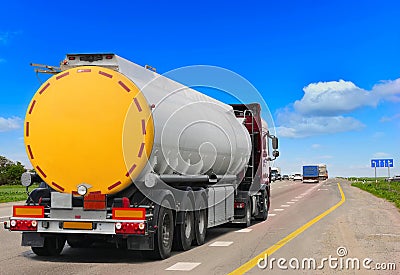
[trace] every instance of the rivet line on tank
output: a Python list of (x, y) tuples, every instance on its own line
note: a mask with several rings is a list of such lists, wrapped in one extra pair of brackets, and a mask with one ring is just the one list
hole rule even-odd
[(60, 75), (56, 76), (56, 80), (58, 80), (64, 77), (69, 75), (69, 72), (66, 72)]
[(103, 76), (110, 78), (111, 78), (114, 76), (112, 75), (102, 71), (99, 71), (98, 73)]
[(47, 83), (39, 92), (39, 94), (42, 94), (50, 85), (50, 83)]
[(29, 122), (26, 122), (26, 132), (25, 130), (26, 137), (29, 137)]
[(137, 108), (139, 112), (142, 112), (142, 109), (139, 102), (138, 102), (137, 98), (134, 98), (134, 101)]
[(142, 134), (145, 135), (146, 133), (146, 123), (144, 119), (142, 119), (141, 123), (142, 121)]
[(31, 114), (36, 103), (36, 100), (34, 100), (31, 105), (28, 113)]
[(29, 145), (27, 145), (27, 148), (31, 159), (34, 159), (33, 152), (32, 154), (31, 146)]
[(121, 181), (119, 181), (117, 182), (107, 188), (109, 189), (107, 190), (111, 190), (115, 188), (116, 187), (121, 184)]
[(136, 166), (136, 164), (133, 164), (133, 165), (126, 174), (126, 177), (129, 177), (134, 170), (135, 170)]
[(129, 86), (128, 88), (122, 81), (119, 81), (118, 84), (128, 92), (130, 92)]
[(146, 143), (142, 143), (139, 150), (138, 156), (139, 158), (142, 157), (143, 152), (145, 144)]
[(47, 176), (39, 166), (36, 166), (36, 168), (45, 179)]
[(56, 183), (54, 182), (52, 182), (52, 185), (59, 189), (59, 190), (64, 191), (65, 189)]

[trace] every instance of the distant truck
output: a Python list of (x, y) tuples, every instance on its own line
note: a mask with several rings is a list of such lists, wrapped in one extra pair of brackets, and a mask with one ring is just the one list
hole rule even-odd
[(310, 183), (318, 183), (319, 181), (319, 166), (317, 165), (306, 165), (308, 166), (303, 166), (303, 182), (305, 183), (309, 182)]
[(327, 165), (325, 164), (320, 164), (318, 165), (319, 173), (319, 180), (324, 180), (328, 179), (328, 174)]

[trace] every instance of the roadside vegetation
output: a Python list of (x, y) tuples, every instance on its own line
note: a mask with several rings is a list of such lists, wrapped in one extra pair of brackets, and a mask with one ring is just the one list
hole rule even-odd
[[(0, 203), (8, 202), (23, 201), (27, 199), (27, 195), (25, 186), (19, 185), (3, 185), (1, 186), (0, 187)], [(29, 189), (30, 191), (37, 187), (37, 185), (32, 185)]]
[(389, 182), (382, 178), (378, 178), (377, 182), (375, 182), (375, 178), (348, 178), (352, 183), (352, 185), (368, 192), (378, 197), (383, 198), (389, 201), (395, 203), (396, 207), (400, 209), (400, 182), (394, 182), (396, 181)]
[[(22, 173), (26, 171), (25, 167), (19, 162), (14, 162), (10, 160), (3, 156), (0, 156), (0, 203), (26, 200), (27, 196), (25, 188), (21, 185), (20, 180)], [(30, 187), (30, 190), (33, 190), (33, 187)]]

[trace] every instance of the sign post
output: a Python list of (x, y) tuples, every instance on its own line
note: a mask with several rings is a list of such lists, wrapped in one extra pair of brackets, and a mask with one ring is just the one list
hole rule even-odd
[(390, 178), (390, 167), (393, 167), (393, 163), (394, 163), (393, 159), (372, 159), (371, 162), (371, 167), (374, 168), (375, 176), (375, 181), (377, 184), (377, 179), (376, 168), (379, 167), (387, 167), (388, 169), (388, 178)]

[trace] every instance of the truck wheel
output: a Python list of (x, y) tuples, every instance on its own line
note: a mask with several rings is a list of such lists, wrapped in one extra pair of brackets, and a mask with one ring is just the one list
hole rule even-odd
[(259, 210), (263, 211), (255, 218), (258, 220), (265, 221), (267, 219), (268, 215), (268, 201), (269, 199), (267, 195), (266, 196), (266, 192), (262, 192), (262, 194), (260, 198), (261, 206), (262, 209)]
[(245, 217), (245, 221), (243, 225), (246, 228), (250, 226), (251, 224), (251, 202), (249, 198), (246, 202), (245, 207), (246, 207), (245, 211), (246, 215)]
[(183, 221), (181, 224), (177, 224), (175, 228), (175, 236), (174, 249), (182, 251), (190, 250), (192, 242), (193, 238), (194, 218), (194, 212), (190, 211), (187, 210), (182, 213), (183, 215)]
[(173, 243), (174, 225), (173, 215), (169, 201), (166, 200), (161, 203), (160, 209), (158, 215), (157, 224), (157, 228), (156, 232), (154, 236), (154, 250), (150, 251), (141, 251), (144, 257), (156, 260), (164, 259), (168, 258), (171, 254), (172, 244)]
[(199, 246), (205, 243), (205, 239), (206, 235), (208, 221), (207, 218), (207, 210), (205, 209), (201, 209), (203, 210), (199, 210), (197, 215), (195, 215), (194, 229), (195, 233), (195, 237), (193, 241), (194, 246), (195, 245), (199, 245)]
[(42, 247), (31, 247), (32, 250), (36, 255), (41, 256), (59, 256), (64, 247), (65, 243), (65, 238), (61, 237), (46, 237), (44, 241), (44, 246)]

